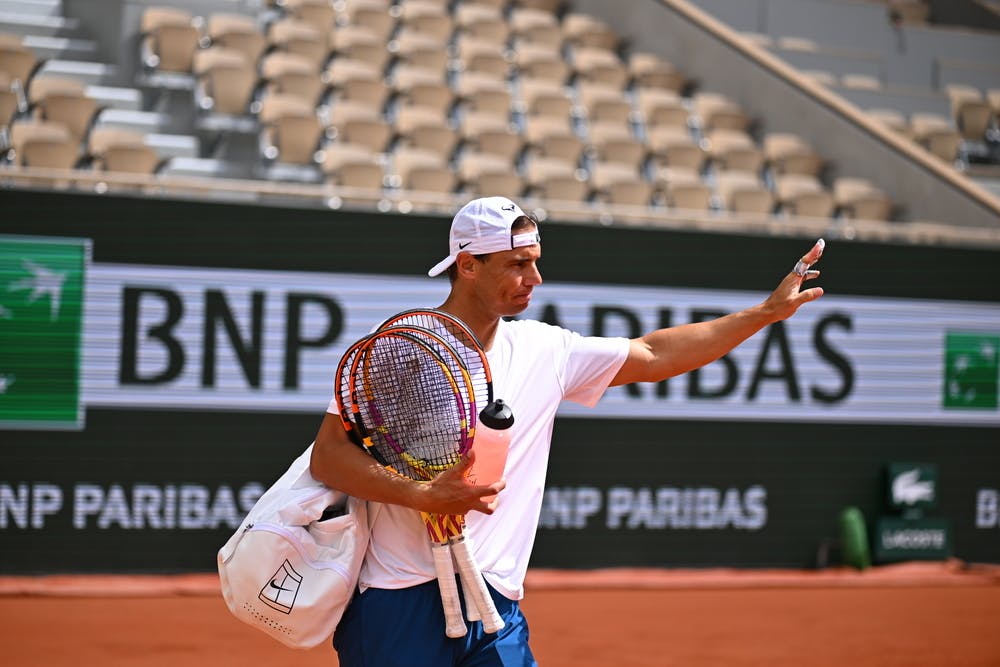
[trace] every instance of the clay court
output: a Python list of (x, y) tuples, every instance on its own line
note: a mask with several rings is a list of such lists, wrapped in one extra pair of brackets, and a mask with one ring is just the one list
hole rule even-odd
[[(533, 649), (542, 667), (605, 665), (636, 667), (701, 666), (851, 667), (995, 667), (1000, 664), (1000, 566), (973, 566), (953, 561), (876, 567), (862, 573), (837, 569), (815, 572), (711, 570), (618, 570), (583, 572), (531, 571), (524, 606), (531, 626)], [(12, 666), (76, 667), (82, 665), (156, 667), (169, 665), (337, 667), (336, 653), (327, 644), (308, 651), (291, 650), (229, 616), (213, 574), (165, 577), (72, 577), (0, 578), (0, 635), (4, 648), (3, 663)]]

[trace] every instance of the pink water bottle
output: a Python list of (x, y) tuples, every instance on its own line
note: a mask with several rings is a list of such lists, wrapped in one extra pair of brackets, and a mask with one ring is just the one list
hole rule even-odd
[[(468, 480), (475, 484), (490, 484), (502, 478), (509, 448), (510, 428), (514, 422), (512, 410), (500, 399), (496, 399), (480, 412), (480, 421), (477, 426), (473, 446), (475, 460), (469, 471)], [(490, 502), (494, 496), (486, 496), (483, 500)]]

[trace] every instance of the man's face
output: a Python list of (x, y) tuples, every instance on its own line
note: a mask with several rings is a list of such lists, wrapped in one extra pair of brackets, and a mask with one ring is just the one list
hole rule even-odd
[(539, 243), (510, 250), (487, 254), (478, 265), (475, 283), (475, 292), (482, 305), (500, 317), (513, 316), (521, 313), (529, 307), (533, 288), (543, 282), (537, 264), (541, 256), (541, 249)]

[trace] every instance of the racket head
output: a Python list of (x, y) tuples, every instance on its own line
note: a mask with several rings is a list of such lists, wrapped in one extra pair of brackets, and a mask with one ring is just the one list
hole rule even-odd
[(466, 377), (454, 370), (462, 366), (456, 358), (448, 359), (426, 338), (401, 328), (390, 328), (373, 333), (347, 350), (338, 369), (338, 406), (360, 438), (363, 447), (383, 465), (410, 479), (428, 480), (457, 463), (471, 446), (469, 407), (474, 395)]

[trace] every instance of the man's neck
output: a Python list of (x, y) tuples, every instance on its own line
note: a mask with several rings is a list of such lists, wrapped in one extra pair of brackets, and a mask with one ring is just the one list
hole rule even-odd
[(497, 330), (500, 318), (490, 313), (485, 313), (481, 310), (464, 303), (452, 295), (438, 309), (453, 315), (465, 323), (471, 329), (483, 346), (483, 349), (487, 351), (491, 349)]

